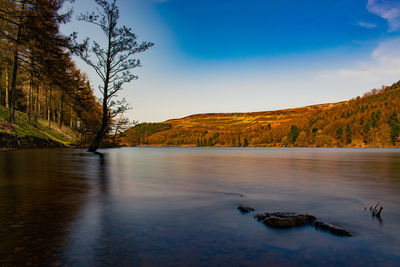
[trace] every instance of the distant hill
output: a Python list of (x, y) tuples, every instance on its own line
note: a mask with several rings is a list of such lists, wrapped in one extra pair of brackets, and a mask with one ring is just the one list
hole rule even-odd
[(399, 145), (400, 122), (398, 114), (400, 113), (400, 81), (392, 85), (373, 90), (360, 97), (342, 102), (309, 106), (298, 108), (273, 111), (241, 113), (216, 113), (192, 115), (184, 118), (169, 120), (163, 123), (148, 123), (140, 124), (122, 134), (119, 140), (121, 145), (131, 146), (140, 145), (169, 146), (283, 146), (316, 147), (354, 146), (361, 147), (389, 147)]

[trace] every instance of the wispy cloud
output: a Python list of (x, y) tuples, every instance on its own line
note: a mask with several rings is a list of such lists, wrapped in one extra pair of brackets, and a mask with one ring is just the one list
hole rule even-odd
[(331, 70), (326, 70), (319, 73), (319, 76), (326, 79), (334, 81), (345, 81), (350, 84), (355, 83), (366, 82), (371, 85), (388, 84), (398, 80), (398, 73), (400, 73), (400, 50), (397, 48), (400, 47), (400, 37), (383, 41), (378, 46), (371, 54), (369, 59), (363, 62), (354, 63), (354, 66), (350, 68)]
[(357, 24), (358, 26), (369, 29), (376, 28), (377, 26), (376, 24), (362, 21), (359, 21)]
[(368, 2), (367, 7), (368, 11), (381, 17), (387, 20), (389, 24), (389, 31), (395, 31), (400, 30), (400, 1), (398, 0), (368, 0)]

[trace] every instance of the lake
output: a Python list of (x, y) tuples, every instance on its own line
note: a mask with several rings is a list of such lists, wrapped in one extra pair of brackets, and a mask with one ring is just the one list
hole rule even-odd
[[(103, 155), (88, 153), (83, 150), (35, 150), (0, 153), (0, 266), (26, 265), (85, 266), (291, 266), (321, 265), (326, 266), (348, 265), (353, 266), (400, 266), (400, 149), (232, 148), (151, 148), (137, 147), (102, 150)], [(351, 231), (354, 237), (338, 237), (308, 226), (287, 230), (270, 229), (252, 217), (258, 212), (272, 212), (276, 211), (299, 212), (312, 214), (325, 221)], [(372, 217), (368, 207), (379, 202), (384, 206), (381, 220)], [(250, 206), (256, 209), (255, 213), (241, 214), (237, 209), (238, 205)]]

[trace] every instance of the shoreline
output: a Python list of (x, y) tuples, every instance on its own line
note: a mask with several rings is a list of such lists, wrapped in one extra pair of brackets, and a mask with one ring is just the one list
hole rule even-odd
[[(185, 145), (181, 145), (183, 146), (175, 145), (138, 145), (136, 146), (122, 146), (112, 147), (115, 148), (119, 148), (140, 147), (168, 147), (185, 148), (189, 147), (190, 148), (358, 148), (363, 149), (363, 148), (367, 149), (372, 148), (400, 148), (400, 146), (355, 146), (357, 145), (351, 146), (325, 146), (321, 147), (315, 146), (245, 146), (247, 147), (241, 146), (242, 147), (234, 146), (207, 146)], [(105, 149), (107, 148), (103, 148), (101, 149)]]
[(40, 138), (33, 136), (28, 135), (20, 138), (17, 136), (5, 133), (0, 132), (0, 152), (9, 152), (17, 150), (30, 149), (34, 149), (57, 148), (65, 148), (66, 146), (62, 143), (47, 139)]

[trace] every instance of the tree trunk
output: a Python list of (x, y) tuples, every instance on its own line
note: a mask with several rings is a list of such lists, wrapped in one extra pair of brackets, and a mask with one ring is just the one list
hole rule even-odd
[(107, 103), (108, 99), (108, 76), (105, 82), (104, 81), (103, 101), (103, 107), (102, 122), (100, 130), (98, 132), (94, 141), (91, 145), (88, 150), (90, 152), (96, 152), (96, 151), (100, 146), (101, 142), (104, 138), (106, 134), (108, 126), (108, 107)]
[[(108, 127), (108, 112), (107, 101), (105, 97), (103, 100), (103, 111), (102, 122), (100, 130), (98, 132), (94, 141), (91, 145), (88, 150), (90, 152), (96, 152), (97, 150), (100, 146), (101, 142), (104, 138)], [(105, 89), (104, 92), (107, 92)]]
[[(9, 120), (11, 123), (15, 123), (15, 104), (16, 86), (17, 76), (19, 61), (18, 56), (19, 52), (19, 48), (22, 31), (22, 20), (20, 17), (19, 21), (20, 25), (18, 25), (18, 30), (15, 45), (14, 54), (13, 71), (11, 85), (11, 92), (10, 111), (10, 115)], [(24, 5), (25, 3), (23, 2), (22, 8), (22, 12), (24, 9)]]
[(116, 137), (118, 133), (120, 125), (118, 121), (117, 124), (114, 134), (113, 139), (113, 148), (115, 146), (116, 142)]
[(72, 106), (70, 106), (70, 127), (72, 130), (73, 126), (73, 115)]
[[(16, 48), (14, 52), (14, 57), (13, 72), (11, 86), (11, 98), (9, 110), (10, 111), (9, 120), (12, 123), (16, 122), (15, 121), (15, 108), (16, 82), (18, 67), (18, 48)], [(17, 37), (17, 43), (18, 41), (19, 37), (18, 39)], [(21, 30), (17, 31), (20, 32), (20, 31)]]
[(40, 85), (38, 82), (36, 89), (36, 94), (34, 108), (35, 113), (34, 118), (35, 122), (39, 121), (38, 120), (39, 114), (39, 89)]
[(8, 69), (9, 71), (9, 66), (7, 65), (5, 73), (5, 107), (8, 108), (9, 108), (9, 73)]
[(45, 119), (48, 118), (48, 93), (46, 88), (45, 90), (45, 112), (44, 116), (45, 114)]
[[(38, 114), (40, 117), (41, 109), (41, 105), (39, 100), (38, 102)], [(40, 98), (39, 99), (40, 101)]]
[(48, 127), (51, 127), (51, 92), (52, 88), (50, 85), (49, 89), (49, 93), (48, 106)]
[[(2, 86), (0, 86), (0, 107), (2, 104)], [(3, 69), (0, 69), (0, 79), (2, 77), (3, 73)]]
[(89, 148), (88, 151), (91, 152), (95, 152), (99, 147), (101, 142), (105, 136), (107, 132), (108, 128), (109, 117), (108, 110), (109, 112), (108, 105), (108, 96), (109, 98), (108, 92), (110, 80), (111, 63), (112, 37), (112, 33), (115, 26), (115, 25), (108, 24), (108, 42), (107, 44), (108, 48), (106, 61), (105, 78), (103, 81), (104, 82), (103, 101), (103, 109), (102, 124), (100, 129), (93, 143)]
[(63, 110), (62, 112), (63, 106), (63, 92), (61, 92), (61, 95), (59, 100), (58, 115), (58, 122), (59, 128), (61, 131), (62, 127), (62, 118)]
[(31, 118), (32, 102), (32, 92), (33, 80), (33, 76), (31, 72), (30, 74), (30, 78), (28, 90), (27, 108), (28, 120), (29, 125), (31, 122)]

